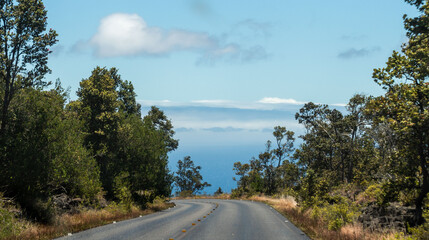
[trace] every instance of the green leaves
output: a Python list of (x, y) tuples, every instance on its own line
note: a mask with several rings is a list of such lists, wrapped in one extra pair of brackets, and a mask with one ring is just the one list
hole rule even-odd
[(109, 197), (114, 197), (116, 177), (124, 173), (129, 174), (128, 179), (133, 183), (129, 188), (132, 195), (143, 207), (146, 203), (147, 198), (142, 198), (137, 192), (152, 191), (154, 197), (159, 195), (166, 196), (170, 195), (171, 190), (172, 178), (168, 168), (168, 158), (167, 153), (177, 148), (178, 140), (174, 139), (174, 131), (171, 122), (160, 109), (153, 107), (142, 120), (140, 106), (136, 101), (133, 85), (128, 81), (123, 81), (115, 68), (108, 69), (97, 67), (92, 72), (91, 76), (80, 83), (80, 87), (77, 93), (79, 99), (68, 106), (79, 115), (83, 122), (86, 134), (85, 145), (90, 150), (97, 161), (101, 171), (101, 179), (103, 183), (103, 187), (107, 192)]
[(392, 164), (391, 169), (397, 177), (396, 184), (406, 183), (411, 178), (416, 180), (414, 186), (407, 184), (407, 188), (419, 188), (419, 195), (415, 198), (416, 210), (416, 221), (421, 223), (423, 201), (429, 191), (429, 153), (428, 149), (429, 143), (429, 82), (429, 46), (428, 42), (429, 34), (429, 2), (425, 1), (407, 0), (407, 2), (418, 7), (421, 15), (414, 18), (408, 18), (404, 15), (404, 24), (410, 41), (402, 47), (402, 53), (394, 52), (387, 62), (385, 68), (374, 70), (374, 79), (387, 91), (384, 95), (371, 100), (368, 107), (368, 112), (374, 116), (377, 124), (384, 124), (390, 127), (396, 136), (394, 146), (397, 150), (391, 159), (401, 163), (396, 166)]
[(192, 161), (190, 156), (185, 156), (182, 162), (180, 159), (177, 164), (177, 168), (176, 175), (174, 178), (175, 184), (179, 190), (178, 192), (189, 192), (192, 194), (198, 193), (206, 187), (212, 186), (206, 182), (202, 182), (204, 177), (200, 174), (201, 166), (195, 166), (193, 161)]

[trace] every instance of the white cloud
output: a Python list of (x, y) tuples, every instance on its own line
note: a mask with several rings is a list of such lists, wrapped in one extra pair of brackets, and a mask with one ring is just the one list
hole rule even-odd
[(177, 50), (202, 49), (210, 48), (217, 43), (206, 33), (193, 32), (182, 30), (173, 30), (167, 31), (157, 27), (151, 27), (147, 25), (143, 18), (136, 14), (115, 13), (102, 19), (97, 33), (90, 39), (90, 44), (95, 47), (97, 56), (106, 57), (127, 56), (145, 54), (158, 55)]
[(258, 101), (261, 103), (268, 104), (286, 104), (301, 105), (306, 103), (304, 102), (300, 102), (294, 99), (285, 99), (274, 97), (266, 97)]
[(266, 59), (269, 55), (263, 47), (258, 45), (254, 46), (244, 46), (235, 42), (227, 41), (227, 37), (216, 37), (204, 32), (200, 32), (177, 29), (171, 29), (169, 30), (154, 26), (149, 26), (142, 17), (136, 14), (116, 13), (107, 16), (102, 19), (95, 35), (88, 41), (76, 43), (73, 47), (72, 51), (77, 52), (81, 52), (89, 47), (94, 49), (95, 55), (103, 58), (110, 57), (131, 56), (150, 55), (154, 56), (169, 54), (176, 51), (193, 51), (200, 55), (197, 61), (198, 64), (212, 65), (219, 61), (238, 62), (242, 63)]

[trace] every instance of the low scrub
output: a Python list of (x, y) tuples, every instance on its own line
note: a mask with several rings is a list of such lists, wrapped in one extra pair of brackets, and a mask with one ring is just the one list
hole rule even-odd
[(27, 226), (26, 222), (20, 220), (16, 215), (19, 213), (16, 208), (8, 204), (7, 205), (8, 201), (2, 197), (0, 193), (0, 239), (5, 239), (14, 236), (19, 235)]
[(359, 224), (354, 221), (356, 212), (353, 206), (351, 211), (349, 203), (340, 203), (333, 205), (322, 207), (318, 209), (308, 208), (304, 209), (299, 206), (293, 197), (288, 196), (279, 198), (274, 198), (263, 196), (253, 196), (248, 198), (248, 200), (260, 201), (270, 205), (286, 217), (309, 236), (311, 239), (330, 240), (359, 240), (363, 239), (370, 240), (376, 240), (383, 239), (387, 240), (400, 239), (401, 234), (397, 233), (392, 233), (386, 234), (370, 232), (366, 230)]
[[(80, 213), (74, 214), (64, 214), (57, 217), (54, 223), (49, 225), (41, 224), (23, 223), (23, 221), (16, 221), (12, 218), (8, 217), (7, 219), (13, 219), (7, 221), (9, 228), (3, 228), (3, 222), (1, 222), (1, 232), (0, 239), (15, 240), (46, 239), (50, 239), (81, 231), (110, 223), (114, 221), (119, 221), (133, 218), (153, 213), (162, 210), (175, 206), (173, 203), (168, 203), (159, 197), (158, 199), (152, 203), (148, 205), (147, 209), (143, 210), (133, 205), (130, 206), (126, 205), (113, 203), (102, 209), (82, 209)], [(0, 210), (0, 214), (4, 214), (1, 208)], [(3, 234), (3, 231), (8, 234)]]

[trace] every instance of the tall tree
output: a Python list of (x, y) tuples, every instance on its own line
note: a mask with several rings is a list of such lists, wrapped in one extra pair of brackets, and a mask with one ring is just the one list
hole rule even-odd
[(96, 67), (89, 78), (83, 79), (80, 83), (80, 87), (77, 92), (78, 100), (74, 102), (70, 103), (70, 108), (77, 112), (84, 124), (84, 131), (86, 132), (85, 145), (90, 150), (97, 161), (100, 168), (100, 174), (104, 189), (111, 195), (113, 192), (113, 184), (115, 167), (114, 163), (116, 159), (117, 147), (117, 135), (120, 118), (118, 111), (119, 104), (117, 88), (121, 81), (116, 68), (109, 69)]
[(19, 89), (30, 87), (43, 87), (49, 84), (43, 80), (44, 75), (51, 70), (47, 67), (48, 55), (51, 52), (49, 48), (57, 42), (56, 37), (57, 35), (55, 31), (51, 29), (47, 32), (47, 12), (41, 0), (1, 0), (0, 5), (0, 95), (2, 99), (1, 103), (0, 122), (0, 137), (3, 137), (8, 123), (8, 112), (11, 101)]
[(415, 220), (419, 223), (423, 222), (422, 211), (424, 200), (429, 192), (429, 81), (429, 2), (417, 0), (406, 0), (411, 4), (416, 6), (420, 12), (420, 16), (413, 18), (404, 17), (405, 27), (409, 40), (407, 44), (403, 45), (402, 53), (394, 51), (392, 55), (388, 60), (384, 68), (374, 70), (373, 79), (386, 91), (385, 95), (374, 99), (371, 103), (370, 110), (375, 116), (376, 122), (386, 124), (393, 130), (397, 141), (398, 156), (403, 162), (402, 167), (392, 169), (399, 180), (414, 179), (414, 186), (407, 185), (411, 188), (417, 188), (419, 193), (415, 200), (416, 209)]

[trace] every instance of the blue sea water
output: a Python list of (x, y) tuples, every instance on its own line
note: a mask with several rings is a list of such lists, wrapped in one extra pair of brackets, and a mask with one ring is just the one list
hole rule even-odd
[(197, 165), (202, 167), (201, 172), (204, 181), (206, 181), (213, 186), (204, 189), (201, 193), (213, 194), (219, 187), (225, 192), (231, 192), (231, 189), (236, 188), (236, 183), (233, 179), (234, 176), (233, 167), (234, 162), (248, 162), (252, 156), (256, 156), (259, 152), (264, 150), (264, 144), (260, 146), (245, 145), (237, 146), (215, 146), (183, 147), (170, 154), (169, 159), (170, 163), (169, 165), (171, 170), (176, 171), (177, 160), (183, 160), (184, 156), (191, 156), (191, 160)]
[(202, 167), (201, 172), (204, 181), (207, 181), (211, 186), (204, 189), (201, 193), (213, 194), (220, 187), (225, 192), (231, 192), (231, 189), (238, 187), (233, 179), (235, 175), (233, 171), (233, 164), (239, 161), (243, 163), (249, 162), (252, 157), (256, 157), (265, 150), (265, 144), (267, 140), (275, 141), (272, 133), (275, 126), (284, 126), (289, 130), (296, 132), (296, 139), (303, 131), (303, 127), (298, 124), (294, 117), (295, 113), (299, 110), (300, 106), (296, 105), (286, 105), (282, 109), (271, 110), (226, 108), (206, 107), (162, 107), (161, 109), (172, 122), (176, 133), (174, 138), (179, 139), (179, 148), (169, 154), (169, 167), (172, 172), (176, 171), (177, 161), (182, 160), (186, 156), (190, 156), (195, 165)]

